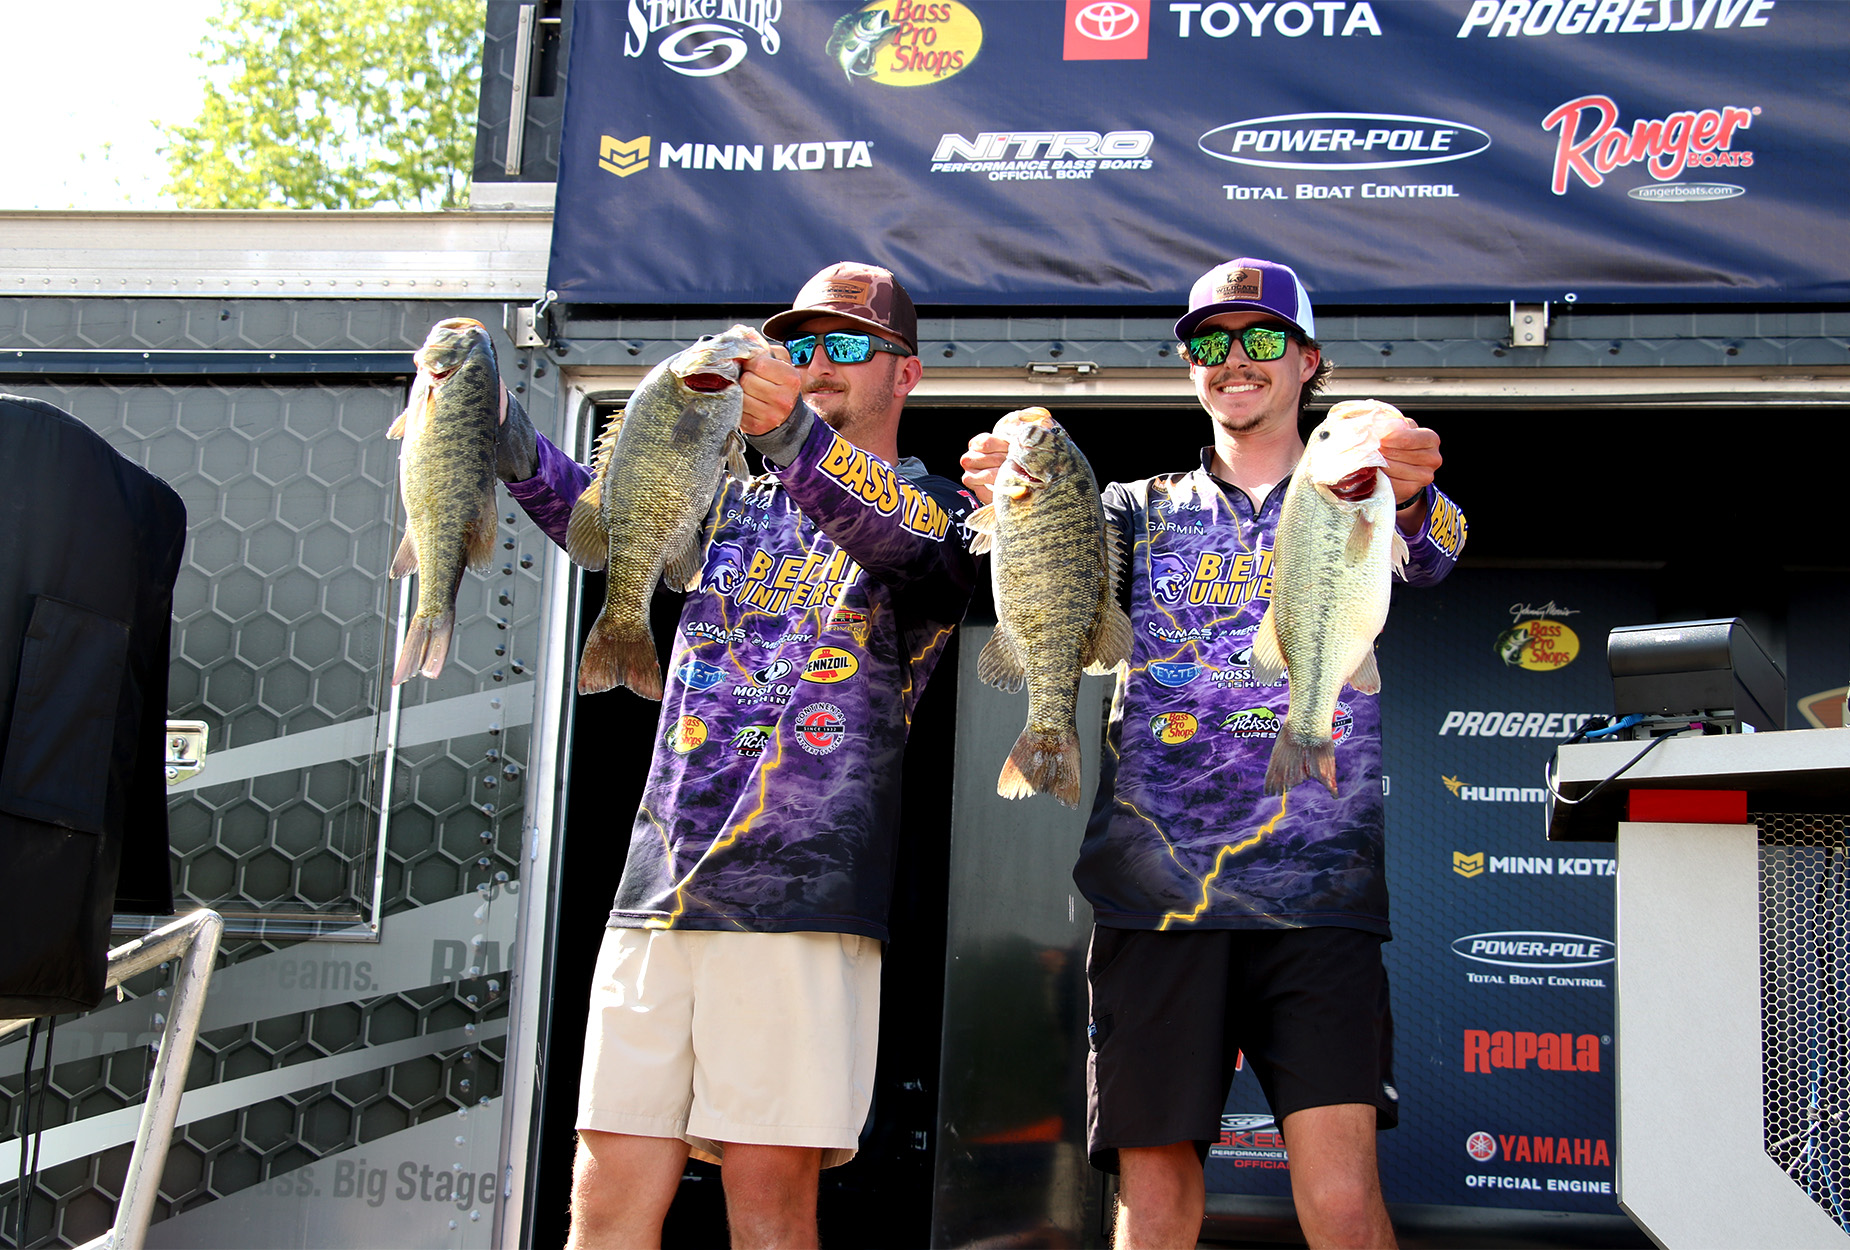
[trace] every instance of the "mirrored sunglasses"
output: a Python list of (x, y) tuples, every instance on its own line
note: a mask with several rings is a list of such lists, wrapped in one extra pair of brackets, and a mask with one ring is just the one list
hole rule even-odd
[[(911, 350), (899, 344), (868, 333), (858, 332), (832, 331), (820, 336), (824, 350), (831, 361), (838, 364), (862, 363), (870, 359), (875, 352), (886, 352), (905, 357), (913, 355)], [(785, 344), (790, 352), (793, 365), (803, 367), (810, 363), (817, 346), (818, 336), (813, 333), (785, 340)]]
[(1291, 332), (1279, 327), (1251, 326), (1234, 333), (1224, 329), (1216, 328), (1188, 339), (1185, 348), (1186, 359), (1195, 365), (1214, 366), (1223, 363), (1229, 356), (1233, 339), (1237, 337), (1247, 357), (1255, 363), (1275, 361), (1283, 357)]

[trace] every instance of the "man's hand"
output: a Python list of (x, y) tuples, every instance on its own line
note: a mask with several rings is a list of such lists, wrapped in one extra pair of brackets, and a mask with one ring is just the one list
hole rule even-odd
[(497, 475), (504, 483), (529, 480), (539, 470), (536, 432), (518, 399), (504, 388), (505, 410), (497, 427), (495, 449)]
[(739, 378), (744, 401), (741, 419), (741, 431), (748, 436), (763, 435), (778, 427), (792, 415), (800, 400), (800, 378), (790, 359), (788, 349), (781, 344), (773, 344), (770, 350), (746, 361)]
[(1007, 439), (985, 430), (969, 440), (969, 449), (959, 458), (963, 470), (962, 481), (978, 498), (983, 505), (992, 503), (994, 486), (997, 474), (1006, 457), (1009, 446)]
[(1392, 484), (1396, 503), (1417, 500), (1412, 505), (1396, 513), (1397, 526), (1405, 533), (1415, 534), (1424, 523), (1426, 516), (1425, 490), (1442, 464), (1439, 435), (1434, 431), (1420, 426), (1409, 418), (1403, 418), (1407, 424), (1382, 436), (1380, 446), (1388, 465), (1385, 471)]

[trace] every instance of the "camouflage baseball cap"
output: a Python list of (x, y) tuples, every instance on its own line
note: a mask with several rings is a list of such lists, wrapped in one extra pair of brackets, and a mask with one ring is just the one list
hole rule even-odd
[(816, 316), (840, 316), (881, 334), (896, 337), (916, 353), (917, 347), (917, 317), (913, 302), (896, 277), (888, 270), (862, 262), (839, 262), (821, 270), (804, 284), (790, 309), (771, 316), (762, 326), (767, 337), (780, 341), (796, 331), (803, 321)]

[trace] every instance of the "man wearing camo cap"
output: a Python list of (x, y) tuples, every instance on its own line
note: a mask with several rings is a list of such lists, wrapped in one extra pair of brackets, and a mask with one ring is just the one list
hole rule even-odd
[[(742, 429), (767, 466), (763, 476), (723, 481), (700, 586), (689, 594), (675, 633), (654, 758), (594, 978), (577, 1128), (571, 1247), (654, 1245), (690, 1154), (720, 1164), (734, 1245), (816, 1246), (818, 1171), (852, 1158), (872, 1100), (881, 968), (900, 819), (900, 759), (913, 709), (971, 595), (976, 573), (959, 524), (974, 504), (954, 483), (897, 454), (900, 415), (921, 374), (913, 301), (889, 270), (847, 261), (819, 271), (763, 329), (775, 348), (745, 365)], [(509, 491), (556, 541), (589, 472), (526, 429), (503, 437)]]

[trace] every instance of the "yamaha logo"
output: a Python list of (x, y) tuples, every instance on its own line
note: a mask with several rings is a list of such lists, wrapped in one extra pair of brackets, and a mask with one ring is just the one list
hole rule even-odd
[(1480, 1163), (1487, 1162), (1496, 1156), (1497, 1150), (1495, 1138), (1489, 1132), (1477, 1131), (1468, 1136), (1465, 1149), (1471, 1158)]
[(1097, 0), (1080, 9), (1073, 19), (1075, 29), (1087, 38), (1103, 41), (1115, 41), (1130, 37), (1140, 28), (1141, 20), (1136, 9), (1120, 0)]

